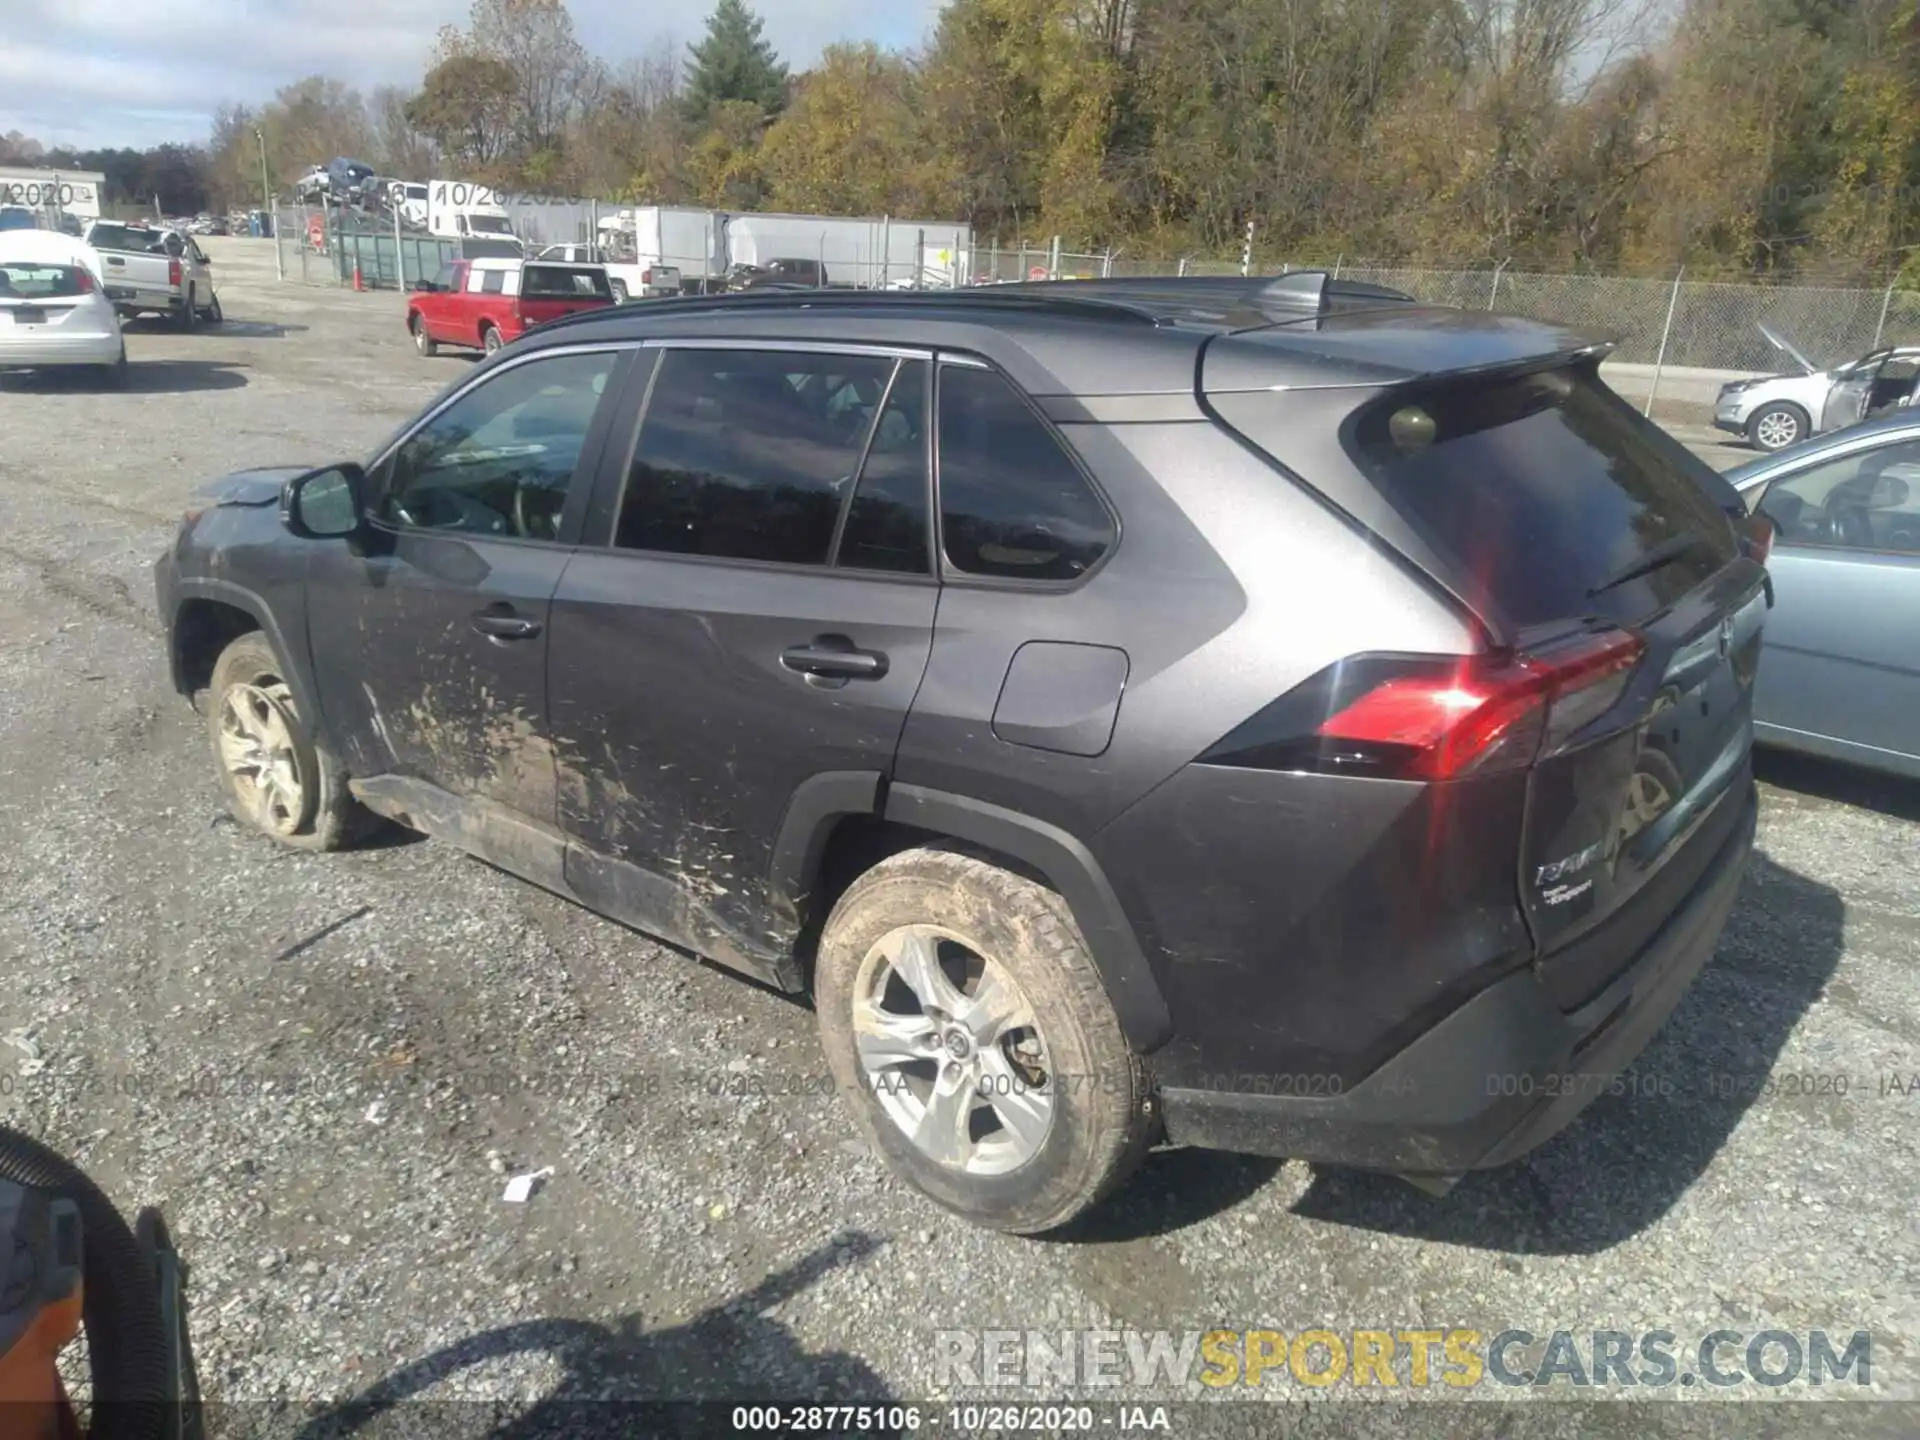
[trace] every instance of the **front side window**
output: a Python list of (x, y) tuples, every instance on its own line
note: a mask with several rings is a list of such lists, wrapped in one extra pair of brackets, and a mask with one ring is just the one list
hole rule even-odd
[(468, 391), (401, 443), (386, 467), (378, 514), (396, 527), (551, 541), (557, 538), (564, 504), (574, 482), (585, 441), (618, 357), (612, 351), (547, 356), (508, 368)]
[(1908, 440), (1814, 464), (1769, 482), (1758, 508), (1774, 522), (1779, 544), (1920, 553), (1920, 440)]
[(948, 563), (966, 575), (1068, 582), (1089, 571), (1116, 541), (1113, 520), (1093, 488), (1046, 423), (1002, 377), (987, 369), (943, 365), (939, 376), (938, 435), (942, 539)]
[(620, 548), (729, 559), (812, 565), (826, 564), (840, 515), (895, 364), (887, 357), (764, 350), (671, 350), (660, 362), (628, 476), (614, 539)]

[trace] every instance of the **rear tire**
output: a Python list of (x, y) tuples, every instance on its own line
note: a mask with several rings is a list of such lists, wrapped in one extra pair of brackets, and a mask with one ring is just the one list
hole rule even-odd
[(1747, 438), (1756, 448), (1767, 453), (1774, 453), (1806, 438), (1811, 432), (1810, 420), (1806, 411), (1792, 402), (1776, 402), (1764, 406), (1750, 417), (1747, 427)]
[(208, 325), (219, 325), (223, 323), (224, 315), (217, 293), (212, 296), (209, 304), (202, 313), (202, 318)]
[(421, 356), (430, 358), (437, 355), (439, 350), (438, 344), (427, 332), (422, 318), (417, 314), (409, 319), (409, 328), (416, 350)]
[(316, 746), (307, 724), (296, 712), (284, 668), (264, 634), (255, 630), (230, 642), (215, 665), (204, 708), (212, 751), (231, 813), (238, 822), (288, 848), (307, 852), (341, 849), (378, 827), (376, 818), (351, 797), (340, 765)]
[(1072, 914), (1057, 892), (973, 855), (945, 847), (896, 854), (859, 877), (835, 905), (819, 944), (813, 991), (827, 1060), (867, 1136), (897, 1174), (943, 1207), (983, 1226), (1023, 1235), (1056, 1229), (1101, 1201), (1140, 1163), (1158, 1120), (1145, 1070), (1126, 1038)]
[(483, 351), (490, 355), (501, 349), (504, 345), (504, 341), (498, 329), (491, 325), (484, 325), (481, 330), (481, 338)]
[(616, 304), (625, 304), (630, 296), (624, 281), (616, 278), (610, 281), (611, 292)]
[(177, 328), (184, 333), (192, 333), (197, 329), (199, 316), (192, 302), (192, 296), (190, 289), (175, 317)]

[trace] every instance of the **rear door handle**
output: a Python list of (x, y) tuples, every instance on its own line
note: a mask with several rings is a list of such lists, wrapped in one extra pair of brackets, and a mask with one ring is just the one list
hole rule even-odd
[(781, 652), (780, 661), (785, 668), (805, 675), (829, 679), (879, 679), (887, 673), (887, 658), (884, 654), (856, 649), (844, 636), (821, 636), (808, 645), (790, 647)]
[(543, 627), (540, 622), (517, 614), (510, 607), (502, 605), (487, 608), (474, 613), (471, 620), (472, 628), (477, 632), (497, 641), (504, 641), (535, 638), (542, 633)]

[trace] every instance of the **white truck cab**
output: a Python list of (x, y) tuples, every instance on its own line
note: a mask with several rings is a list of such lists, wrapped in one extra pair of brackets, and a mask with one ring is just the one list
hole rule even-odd
[(681, 276), (677, 267), (659, 262), (643, 260), (628, 254), (622, 255), (617, 245), (555, 244), (541, 250), (535, 258), (546, 261), (603, 266), (606, 270), (617, 302), (623, 303), (630, 299), (676, 296), (682, 292)]

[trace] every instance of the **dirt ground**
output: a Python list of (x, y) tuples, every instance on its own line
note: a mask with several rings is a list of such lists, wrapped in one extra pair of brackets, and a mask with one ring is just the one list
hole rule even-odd
[[(1530, 1159), (1431, 1201), (1394, 1180), (1200, 1152), (1158, 1153), (1122, 1198), (1068, 1236), (1037, 1243), (967, 1229), (892, 1182), (828, 1093), (810, 1012), (427, 841), (328, 856), (286, 854), (237, 829), (221, 808), (204, 727), (167, 683), (149, 570), (197, 485), (242, 466), (363, 456), (469, 363), (413, 355), (397, 298), (276, 283), (266, 242), (210, 242), (228, 324), (186, 336), (146, 323), (129, 332), (135, 383), (122, 395), (0, 376), (0, 1121), (42, 1135), (90, 1171), (124, 1206), (161, 1205), (189, 1262), (198, 1374), (209, 1398), (296, 1405), (353, 1396), (405, 1367), (426, 1394), (526, 1402), (555, 1394), (937, 1400), (932, 1335), (938, 1329), (1470, 1328), (1634, 1332), (1872, 1332), (1872, 1387), (1737, 1387), (1719, 1397), (1915, 1398), (1920, 1286), (1913, 1178), (1920, 1170), (1920, 1100), (1884, 1083), (1920, 1071), (1920, 790), (1816, 766), (1767, 761), (1759, 849), (1718, 955), (1641, 1063), (1649, 1093), (1606, 1097)], [(1587, 1434), (1660, 1434), (1666, 1420), (1614, 1404), (1577, 1428)], [(1461, 1433), (1459, 1419), (1364, 1412), (1385, 1433)], [(527, 1205), (502, 1203), (509, 1174), (554, 1168)], [(1488, 1398), (1550, 1404), (1568, 1391), (1492, 1388)], [(1310, 1392), (1274, 1378), (1260, 1394), (1296, 1400)], [(1791, 1076), (1834, 1078), (1789, 1094)]]

